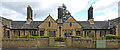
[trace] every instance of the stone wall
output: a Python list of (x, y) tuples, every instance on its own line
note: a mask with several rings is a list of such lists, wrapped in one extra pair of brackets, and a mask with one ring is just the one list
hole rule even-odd
[(93, 41), (90, 39), (86, 39), (76, 38), (72, 38), (72, 45), (73, 47), (84, 48), (95, 48), (95, 41)]
[(117, 40), (106, 40), (106, 48), (118, 48), (119, 45)]
[(2, 48), (26, 48), (39, 47), (48, 47), (49, 45), (49, 39), (48, 38), (44, 38), (32, 39), (28, 39), (24, 38), (26, 39), (3, 39), (2, 42)]
[(56, 44), (55, 43), (54, 37), (49, 37), (49, 46), (52, 47)]
[(120, 22), (117, 26), (116, 30), (116, 34), (120, 40)]
[(119, 47), (117, 48), (120, 48), (120, 41), (118, 41), (118, 45)]
[(3, 33), (2, 35), (3, 31), (3, 26), (1, 21), (0, 24), (0, 38), (4, 37), (3, 36)]
[[(20, 39), (2, 39), (2, 48), (33, 48), (36, 47), (34, 48), (38, 47), (40, 48), (47, 47), (54, 47), (55, 45), (54, 37), (51, 37), (47, 38), (42, 38), (28, 39), (24, 38)], [(67, 37), (66, 42), (67, 47), (73, 47), (77, 48), (75, 47), (80, 48), (96, 48), (96, 43), (97, 45), (96, 41), (97, 42), (96, 40), (88, 39), (75, 38)], [(120, 41), (118, 40), (106, 40), (106, 48), (120, 48)]]
[[(67, 39), (67, 43), (66, 43), (68, 47), (72, 47), (83, 48), (96, 48), (97, 44), (97, 41), (96, 40), (88, 39), (75, 38), (67, 37), (66, 41)], [(120, 41), (118, 40), (106, 40), (106, 48), (120, 48)]]

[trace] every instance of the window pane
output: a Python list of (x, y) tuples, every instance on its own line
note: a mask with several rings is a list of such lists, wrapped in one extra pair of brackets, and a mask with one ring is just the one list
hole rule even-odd
[(40, 31), (40, 36), (44, 36), (44, 31)]
[(48, 36), (52, 37), (56, 37), (56, 32), (54, 31), (49, 31)]
[(66, 37), (72, 35), (73, 35), (72, 32), (73, 31), (64, 31), (64, 36)]
[(80, 31), (76, 31), (76, 35), (80, 36)]
[(100, 37), (105, 37), (106, 33), (106, 31), (100, 31)]
[(14, 31), (14, 35), (20, 36), (20, 32), (21, 31), (18, 30)]

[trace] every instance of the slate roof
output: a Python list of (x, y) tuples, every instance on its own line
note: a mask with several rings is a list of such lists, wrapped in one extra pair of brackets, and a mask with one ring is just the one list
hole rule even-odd
[(107, 21), (94, 21), (94, 24), (91, 24), (87, 21), (77, 21), (77, 23), (79, 23), (82, 27), (84, 29), (109, 29), (109, 22)]
[(7, 27), (5, 28), (10, 28), (10, 22), (13, 20), (5, 18), (0, 16), (0, 22), (5, 26)]
[(118, 18), (110, 20), (109, 19), (110, 23), (111, 28), (112, 28), (117, 25), (118, 25), (119, 22), (120, 24), (120, 17), (118, 17)]
[(29, 24), (26, 24), (26, 21), (12, 21), (11, 25), (12, 29), (37, 29), (38, 27), (43, 21), (33, 21)]
[[(108, 29), (112, 28), (118, 24), (119, 22), (120, 24), (120, 17), (117, 18), (112, 20), (106, 21), (94, 21), (94, 24), (91, 24), (87, 21), (75, 21), (78, 23), (82, 26), (82, 29)], [(33, 21), (29, 24), (26, 24), (26, 21), (12, 21), (11, 26), (12, 28), (10, 29), (37, 29), (38, 27), (43, 21)], [(109, 24), (110, 21), (110, 26)]]

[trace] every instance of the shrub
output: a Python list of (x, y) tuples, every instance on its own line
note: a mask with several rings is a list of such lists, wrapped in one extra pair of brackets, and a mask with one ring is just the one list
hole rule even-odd
[(18, 37), (21, 38), (49, 38), (49, 36), (35, 36), (29, 35), (31, 36), (27, 35), (23, 35), (23, 36)]
[(34, 36), (30, 35), (30, 38), (37, 38)]
[(36, 33), (32, 34), (32, 36), (39, 36), (37, 35), (39, 34)]
[(49, 38), (49, 36), (38, 36), (38, 38)]
[(29, 36), (27, 35), (23, 35), (23, 36), (18, 37), (20, 38), (29, 38)]
[(18, 38), (18, 35), (16, 34), (13, 36), (16, 38)]
[(84, 37), (76, 35), (75, 37), (75, 35), (71, 35), (72, 38), (84, 38)]
[(59, 41), (64, 42), (66, 40), (66, 36), (65, 38), (61, 37), (55, 37), (55, 41)]
[(94, 37), (94, 34), (96, 33), (92, 32), (91, 33), (91, 37)]
[(106, 39), (110, 39), (108, 40), (113, 39), (117, 39), (117, 36), (116, 35), (108, 34), (107, 36), (106, 34)]
[(30, 36), (30, 38), (49, 38), (49, 36)]
[(63, 40), (66, 40), (66, 37), (64, 37)]

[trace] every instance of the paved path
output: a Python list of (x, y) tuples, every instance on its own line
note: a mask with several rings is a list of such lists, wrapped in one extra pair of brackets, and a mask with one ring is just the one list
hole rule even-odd
[(92, 49), (80, 48), (68, 48), (58, 47), (60, 48), (54, 47), (56, 48), (35, 48), (29, 49), (31, 48), (27, 49), (22, 48), (18, 49), (13, 48), (15, 49), (1, 49), (4, 50), (120, 50), (120, 48), (118, 49)]

